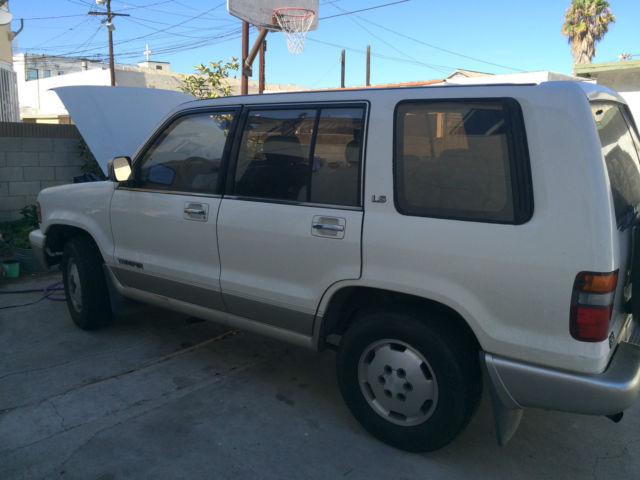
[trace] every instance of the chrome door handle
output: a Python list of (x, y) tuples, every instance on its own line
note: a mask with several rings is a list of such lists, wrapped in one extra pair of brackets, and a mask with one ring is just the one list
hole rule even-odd
[(333, 224), (321, 223), (313, 223), (311, 228), (322, 230), (327, 230), (335, 232), (344, 232), (345, 228), (344, 225)]
[(208, 212), (209, 208), (207, 204), (192, 202), (185, 202), (183, 212), (183, 218), (187, 220), (201, 222), (206, 222), (208, 218)]
[(184, 213), (191, 215), (205, 215), (206, 213), (207, 212), (203, 209), (187, 208), (185, 208), (184, 211)]

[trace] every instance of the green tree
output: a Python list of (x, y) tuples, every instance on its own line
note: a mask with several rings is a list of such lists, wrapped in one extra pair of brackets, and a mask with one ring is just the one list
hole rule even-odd
[(610, 24), (615, 22), (616, 18), (611, 12), (609, 2), (605, 0), (573, 0), (565, 13), (565, 22), (562, 28), (562, 33), (568, 37), (568, 41), (571, 46), (571, 51), (574, 59), (573, 64), (574, 65), (591, 62), (596, 53), (595, 47), (595, 43), (601, 40), (607, 32)]
[(200, 75), (189, 75), (184, 77), (180, 89), (184, 92), (192, 94), (198, 99), (215, 98), (223, 96), (229, 96), (231, 93), (231, 87), (225, 79), (229, 77), (230, 70), (237, 71), (239, 68), (238, 58), (230, 58), (230, 61), (225, 62), (221, 61), (216, 62), (210, 61), (208, 66), (201, 64), (194, 66), (195, 70)]

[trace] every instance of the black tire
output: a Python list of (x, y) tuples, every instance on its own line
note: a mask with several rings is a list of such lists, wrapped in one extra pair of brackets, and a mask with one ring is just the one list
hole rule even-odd
[(467, 425), (479, 402), (482, 386), (482, 380), (476, 343), (465, 330), (453, 328), (451, 319), (446, 317), (420, 318), (426, 316), (412, 311), (380, 311), (361, 315), (342, 338), (337, 359), (337, 377), (342, 396), (355, 418), (373, 435), (384, 442), (407, 451), (420, 452), (436, 450), (451, 442)]
[(82, 329), (89, 330), (98, 328), (107, 324), (111, 321), (112, 315), (108, 292), (102, 266), (103, 260), (93, 241), (87, 237), (80, 236), (71, 238), (65, 245), (62, 262), (63, 279), (68, 309), (75, 324)]

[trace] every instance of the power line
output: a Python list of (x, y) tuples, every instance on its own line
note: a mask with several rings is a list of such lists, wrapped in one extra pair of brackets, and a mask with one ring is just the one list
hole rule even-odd
[[(448, 71), (443, 69), (438, 66), (428, 64), (417, 59), (408, 54), (402, 50), (394, 46), (388, 42), (384, 39), (378, 36), (362, 25), (354, 17), (349, 19), (361, 28), (370, 35), (382, 42), (397, 52), (401, 55), (411, 60), (417, 64), (438, 72), (441, 73), (449, 73), (448, 69), (449, 70), (456, 70), (452, 67), (447, 67)], [(336, 5), (332, 5), (336, 8), (343, 10), (342, 8)], [(361, 18), (359, 17), (356, 15), (357, 18)]]
[(69, 31), (72, 31), (81, 25), (88, 22), (89, 20), (88, 18), (84, 18), (81, 22), (72, 27), (69, 28), (61, 33), (42, 42), (43, 43), (48, 43), (69, 33)]
[(165, 0), (163, 1), (151, 3), (144, 5), (136, 5), (129, 7), (123, 7), (118, 10), (122, 11), (125, 11), (145, 8), (152, 7), (168, 3), (174, 2), (176, 0)]
[(117, 45), (144, 38), (154, 35), (158, 33), (162, 33), (174, 28), (182, 25), (192, 20), (196, 19), (205, 15), (210, 12), (219, 8), (223, 3), (215, 6), (210, 9), (188, 19), (163, 29), (160, 29), (155, 32), (151, 34), (143, 35), (124, 40), (120, 42), (116, 42), (115, 45)]
[[(511, 67), (487, 61), (474, 57), (450, 50), (431, 44), (389, 28), (355, 14), (355, 16), (359, 19), (386, 31), (428, 47), (453, 55), (468, 59), (477, 62), (486, 64), (513, 71), (523, 72), (524, 70)], [(364, 11), (405, 2), (410, 0), (403, 0), (405, 1), (400, 1), (359, 10), (352, 11), (348, 12), (338, 5), (332, 4), (333, 7), (343, 11), (343, 13), (321, 18), (324, 20), (340, 16), (354, 14)], [(369, 31), (365, 29), (368, 33), (384, 42), (383, 40), (373, 34)], [(387, 45), (396, 50), (396, 48), (387, 43)]]
[(483, 60), (478, 58), (463, 54), (434, 45), (391, 29), (367, 19), (362, 18), (360, 19), (386, 31), (428, 47), (447, 53), (464, 58), (466, 58), (478, 62), (494, 66), (513, 71), (524, 72), (524, 70), (519, 69)]
[(71, 14), (69, 15), (54, 16), (44, 17), (39, 17), (23, 18), (24, 21), (45, 20), (57, 19), (64, 18), (78, 17), (81, 16), (85, 18), (86, 14)]
[[(319, 20), (325, 20), (333, 18), (357, 13), (380, 8), (394, 5), (408, 2), (410, 0), (401, 0), (393, 2), (379, 5), (352, 11), (342, 13), (326, 17), (319, 18)], [(332, 6), (336, 7), (335, 5)]]
[(166, 32), (166, 30), (160, 29), (155, 29), (143, 23), (132, 18), (128, 18), (129, 21), (149, 29), (154, 31), (147, 36), (149, 37), (161, 33), (167, 33), (175, 36), (194, 39), (200, 39), (203, 37), (192, 36), (194, 35), (188, 35), (176, 32)]
[[(365, 50), (358, 49), (337, 44), (316, 39), (307, 37), (306, 41), (309, 41), (326, 45), (362, 54), (366, 54)], [(415, 62), (411, 60), (374, 53), (371, 53), (371, 56), (401, 63), (410, 64), (415, 64)], [(425, 64), (431, 67), (437, 67), (449, 69), (456, 69), (448, 66), (441, 65), (429, 64)]]

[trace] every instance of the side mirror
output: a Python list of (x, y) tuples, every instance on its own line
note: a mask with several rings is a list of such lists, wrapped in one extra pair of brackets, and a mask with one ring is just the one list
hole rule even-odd
[(110, 161), (108, 167), (110, 180), (120, 182), (124, 182), (130, 179), (132, 171), (131, 162), (131, 158), (124, 156), (116, 157)]

